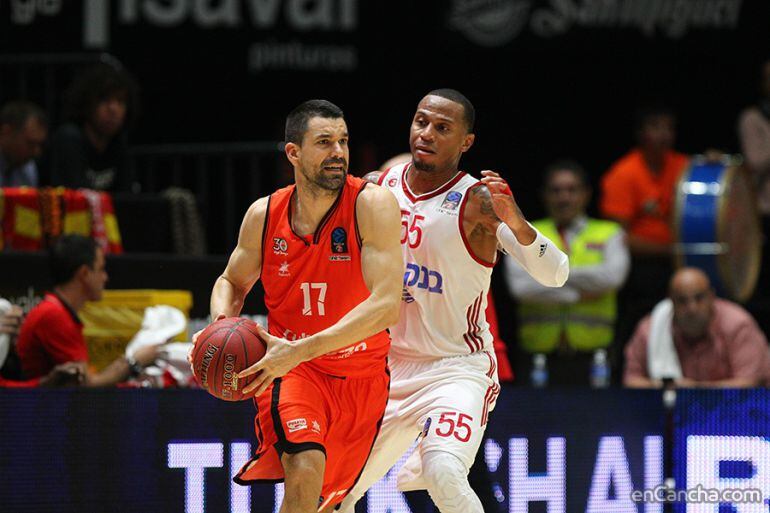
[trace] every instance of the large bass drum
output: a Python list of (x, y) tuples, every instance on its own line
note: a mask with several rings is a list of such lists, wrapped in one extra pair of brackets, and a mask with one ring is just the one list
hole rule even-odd
[(745, 170), (740, 166), (740, 157), (730, 157), (715, 163), (695, 156), (690, 167), (682, 176), (677, 185), (674, 219), (674, 230), (678, 242), (675, 260), (678, 267), (686, 266), (699, 268), (708, 274), (719, 295), (742, 302), (748, 300), (755, 288), (761, 265), (761, 233), (754, 192)]

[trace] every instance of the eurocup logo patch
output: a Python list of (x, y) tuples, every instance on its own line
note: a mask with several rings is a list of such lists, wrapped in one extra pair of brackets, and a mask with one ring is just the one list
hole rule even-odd
[(446, 196), (440, 208), (447, 210), (456, 210), (462, 198), (462, 193), (455, 191), (450, 191)]
[(339, 254), (344, 253), (348, 253), (347, 236), (346, 231), (341, 227), (337, 227), (332, 231), (331, 238), (331, 247), (332, 253)]

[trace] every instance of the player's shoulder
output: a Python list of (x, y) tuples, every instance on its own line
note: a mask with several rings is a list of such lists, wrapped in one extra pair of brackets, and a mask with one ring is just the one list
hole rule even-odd
[(269, 207), (271, 196), (265, 196), (258, 199), (251, 204), (248, 209), (246, 213), (246, 218), (263, 218), (266, 214)]
[(367, 181), (365, 185), (362, 188), (358, 197), (357, 205), (359, 208), (370, 209), (374, 209), (381, 208), (385, 205), (395, 202), (395, 198), (392, 193), (388, 189), (377, 184)]
[(265, 196), (254, 201), (249, 207), (244, 215), (241, 232), (244, 233), (258, 235), (260, 239), (268, 216), (268, 211), (270, 207), (271, 196)]
[(362, 180), (374, 184), (379, 184), (381, 179), (386, 173), (386, 171), (380, 170), (376, 170), (366, 173), (362, 178)]
[(492, 198), (491, 193), (485, 184), (478, 179), (467, 174), (464, 178), (465, 178), (468, 184), (467, 191), (467, 202), (470, 203), (477, 204), (487, 202), (491, 202)]
[(379, 185), (367, 182), (360, 191), (357, 197), (355, 207), (357, 222), (362, 234), (374, 235), (393, 222), (394, 226), (400, 224), (400, 209), (395, 195), (388, 189)]

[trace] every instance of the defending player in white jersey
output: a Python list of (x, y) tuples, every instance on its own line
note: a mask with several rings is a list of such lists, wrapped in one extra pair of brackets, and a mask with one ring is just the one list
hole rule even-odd
[(481, 443), (483, 432), (500, 390), (491, 335), (484, 314), (492, 269), (499, 249), (507, 251), (540, 283), (558, 288), (568, 277), (568, 257), (526, 221), (503, 178), (491, 171), (483, 171), (481, 181), (457, 169), (461, 156), (473, 145), (474, 108), (465, 96), (451, 88), (431, 91), (419, 104), (411, 125), (410, 142), (412, 161), (366, 177), (394, 192), (402, 213), (402, 247), (406, 268), (399, 324), (391, 328), (392, 343), (389, 360), (392, 374), (389, 400), (380, 432), (368, 462), (353, 491), (342, 504), (342, 513), (353, 513), (355, 502), (392, 467), (419, 435), (421, 440), (397, 477), (400, 491), (426, 489), (441, 513), (482, 513), (481, 502), (468, 484), (467, 475)]

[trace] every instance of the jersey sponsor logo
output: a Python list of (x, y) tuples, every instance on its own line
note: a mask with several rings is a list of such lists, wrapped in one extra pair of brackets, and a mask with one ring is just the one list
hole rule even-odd
[(333, 229), (331, 236), (331, 247), (332, 253), (339, 254), (348, 253), (347, 236), (345, 229), (341, 227), (337, 227)]
[(303, 332), (298, 334), (291, 330), (291, 329), (286, 328), (283, 333), (283, 338), (291, 342), (305, 338), (309, 336)]
[(289, 434), (301, 430), (307, 429), (307, 422), (305, 418), (299, 418), (297, 419), (290, 420), (286, 422)]
[(336, 262), (340, 262), (351, 261), (351, 257), (348, 255), (332, 255), (329, 257), (329, 261)]
[(402, 301), (403, 301), (407, 303), (411, 303), (415, 301), (415, 299), (411, 294), (406, 287), (403, 287), (402, 292)]
[(287, 250), (288, 252), (288, 244), (285, 239), (278, 237), (274, 237), (273, 240), (274, 244), (272, 248), (275, 254), (284, 256), (288, 255)]
[(290, 276), (289, 267), (289, 262), (285, 261), (279, 265), (278, 275), (282, 277), (286, 277)]
[(338, 360), (345, 359), (351, 357), (355, 353), (365, 351), (367, 350), (367, 346), (366, 342), (361, 342), (356, 345), (351, 346), (336, 352), (325, 355), (326, 358), (332, 360)]
[(413, 263), (407, 263), (404, 278), (404, 287), (411, 287), (415, 286), (419, 289), (426, 289), (432, 293), (443, 294), (443, 276), (437, 271), (431, 270), (423, 266), (419, 266)]
[(457, 191), (450, 191), (446, 196), (443, 201), (439, 209), (439, 210), (444, 211), (453, 211), (457, 209), (462, 199), (463, 194)]
[(390, 178), (388, 182), (388, 186), (392, 188), (393, 187), (395, 187), (398, 181), (397, 178), (393, 177), (394, 178)]
[(317, 420), (313, 420), (312, 423), (312, 431), (314, 431), (316, 433), (320, 434), (321, 430), (321, 428), (319, 423)]
[(542, 257), (545, 253), (547, 249), (547, 243), (544, 243), (540, 245), (539, 257)]

